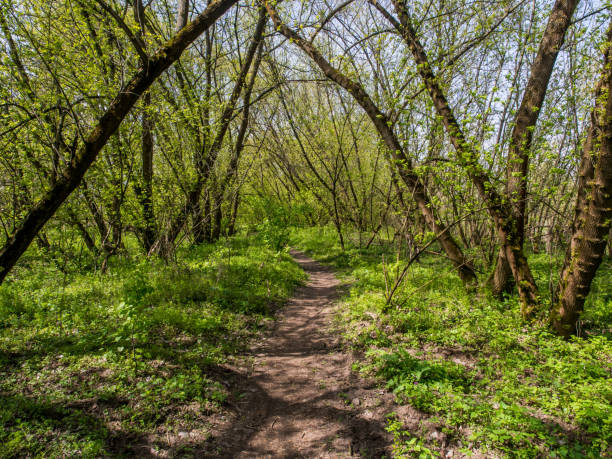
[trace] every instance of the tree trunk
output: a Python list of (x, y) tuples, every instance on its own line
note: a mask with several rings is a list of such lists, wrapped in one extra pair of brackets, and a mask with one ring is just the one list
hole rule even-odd
[[(153, 130), (153, 121), (149, 111), (151, 103), (151, 94), (148, 90), (143, 97), (141, 119), (142, 139), (141, 143), (142, 181), (142, 186), (138, 188), (138, 193), (141, 203), (142, 209), (143, 227), (142, 231), (143, 243), (146, 253), (149, 253), (156, 239), (155, 223), (155, 219), (153, 207), (153, 151), (154, 147)], [(139, 26), (137, 37), (144, 43), (143, 39), (146, 30), (145, 9), (142, 0), (135, 0), (134, 11), (135, 20)], [(147, 62), (141, 61), (141, 66), (145, 66)]]
[(82, 223), (76, 214), (72, 209), (68, 208), (67, 213), (69, 217), (71, 222), (79, 231), (85, 244), (88, 249), (93, 255), (97, 257), (100, 253), (97, 247), (93, 238), (92, 238), (84, 224)]
[(200, 199), (193, 199), (192, 220), (192, 232), (195, 244), (198, 245), (208, 241), (210, 238), (210, 231), (206, 232), (205, 218), (209, 216), (204, 213), (202, 207), (202, 203)]
[(399, 18), (399, 22), (374, 0), (369, 0), (394, 26), (405, 40), (417, 64), (417, 69), (423, 80), (438, 115), (442, 121), (456, 152), (458, 162), (466, 171), (486, 205), (494, 222), (500, 242), (504, 245), (506, 256), (518, 287), (522, 314), (525, 319), (532, 319), (539, 305), (537, 286), (521, 247), (521, 235), (511, 207), (496, 189), (489, 176), (478, 161), (478, 153), (467, 140), (449, 105), (430, 64), (424, 49), (417, 37), (407, 10), (404, 4), (398, 0), (392, 1)]
[(333, 209), (334, 212), (333, 215), (334, 224), (338, 235), (341, 249), (344, 253), (345, 250), (345, 244), (343, 235), (342, 230), (342, 226), (339, 213), (337, 204), (338, 200), (336, 187), (336, 183), (334, 182), (332, 187)]
[[(240, 72), (232, 90), (230, 97), (223, 110), (219, 122), (219, 127), (210, 148), (207, 141), (203, 143), (201, 151), (197, 153), (195, 158), (197, 177), (187, 198), (185, 209), (175, 218), (170, 230), (164, 239), (166, 244), (160, 244), (160, 249), (162, 245), (172, 244), (189, 217), (197, 207), (203, 190), (211, 174), (231, 121), (234, 115), (239, 97), (245, 85), (247, 75), (263, 36), (267, 19), (264, 8), (259, 11), (259, 18), (253, 38), (248, 48), (246, 57), (241, 67)], [(194, 218), (194, 224), (196, 228), (201, 224)], [(201, 243), (200, 237), (196, 232), (196, 242)]]
[[(207, 31), (205, 35), (205, 67), (204, 71), (205, 77), (204, 98), (205, 102), (202, 114), (202, 144), (200, 149), (196, 149), (194, 153), (194, 163), (198, 174), (202, 174), (203, 156), (210, 146), (211, 128), (210, 103), (212, 90), (213, 78), (212, 51), (213, 53), (213, 36)], [(193, 207), (192, 216), (192, 230), (195, 244), (201, 244), (205, 242), (210, 242), (210, 225), (209, 225), (207, 232), (204, 218), (209, 218), (208, 223), (210, 224), (210, 217), (209, 212), (202, 214), (201, 191), (196, 189), (194, 193), (188, 198), (187, 205)], [(178, 0), (182, 4), (189, 0)]]
[(166, 69), (179, 58), (185, 48), (189, 45), (231, 7), (238, 0), (218, 0), (211, 3), (197, 18), (161, 47), (148, 61), (146, 66), (139, 70), (119, 93), (96, 125), (85, 139), (84, 144), (74, 155), (69, 165), (54, 184), (23, 219), (17, 229), (0, 250), (0, 284), (3, 281), (44, 225), (79, 184), (100, 151), (139, 98)]
[(141, 192), (141, 197), (143, 212), (144, 227), (143, 232), (143, 245), (148, 254), (156, 239), (156, 230), (155, 215), (153, 205), (153, 138), (153, 122), (148, 111), (151, 103), (151, 99), (150, 92), (147, 92), (143, 98), (142, 129), (142, 178), (143, 184)]
[(212, 240), (211, 233), (212, 235), (212, 229), (211, 196), (211, 192), (207, 191), (205, 195), (204, 201), (203, 218), (201, 222), (203, 235), (204, 237), (204, 242), (211, 242)]
[(237, 217), (238, 210), (240, 202), (240, 190), (238, 189), (235, 194), (234, 199), (232, 205), (232, 210), (230, 220), (228, 226), (228, 235), (233, 236), (236, 232), (235, 228)]
[(612, 88), (612, 21), (607, 34), (607, 43), (604, 55), (604, 67), (601, 79), (597, 87), (595, 105), (591, 115), (591, 126), (583, 151), (579, 173), (577, 199), (571, 240), (567, 250), (557, 290), (556, 300), (551, 311), (551, 321), (554, 328), (559, 335), (566, 337), (576, 333), (576, 325), (581, 313), (593, 279), (604, 255), (612, 220), (612, 98), (609, 93)]
[[(254, 86), (262, 58), (262, 53), (263, 47), (261, 41), (257, 53), (253, 66), (243, 97), (243, 106), (242, 119), (239, 128), (234, 150), (226, 173), (219, 186), (219, 190), (220, 202), (222, 200), (227, 188), (235, 181), (237, 175), (240, 158), (243, 150), (249, 123), (251, 97)], [(238, 207), (238, 197), (237, 194), (232, 203), (230, 218), (228, 229), (228, 234), (233, 234), (236, 214)]]
[(283, 23), (270, 3), (266, 2), (266, 8), (278, 31), (287, 37), (304, 51), (319, 67), (329, 79), (335, 82), (349, 92), (364, 110), (371, 120), (388, 149), (397, 167), (399, 175), (412, 193), (417, 205), (429, 227), (436, 234), (440, 234), (440, 242), (465, 285), (473, 285), (478, 281), (474, 270), (455, 241), (451, 236), (437, 220), (427, 193), (420, 179), (413, 169), (411, 160), (405, 153), (391, 126), (390, 120), (374, 103), (369, 95), (359, 83), (352, 80), (331, 65), (313, 45)]
[(222, 220), (223, 216), (222, 207), (222, 201), (223, 203), (222, 195), (217, 194), (214, 200), (214, 204), (212, 226), (211, 238), (213, 242), (219, 240), (221, 233)]
[(500, 298), (505, 294), (510, 294), (515, 284), (514, 283), (513, 273), (507, 259), (504, 245), (502, 244), (499, 248), (495, 268), (490, 277), (488, 283), (495, 297)]
[(175, 31), (177, 32), (181, 30), (186, 25), (188, 21), (189, 9), (189, 0), (178, 0), (178, 11), (176, 21)]
[[(527, 179), (529, 164), (529, 156), (531, 149), (534, 128), (537, 122), (557, 56), (565, 38), (565, 34), (571, 23), (571, 18), (579, 0), (557, 0), (553, 7), (535, 59), (531, 67), (529, 79), (514, 123), (508, 156), (507, 173), (507, 194), (512, 203), (518, 232), (517, 238), (522, 249), (524, 245), (524, 234), (526, 223)], [(492, 278), (491, 287), (494, 295), (499, 296), (503, 293), (509, 293), (513, 286), (512, 272), (508, 263), (504, 249), (500, 249), (495, 271)]]

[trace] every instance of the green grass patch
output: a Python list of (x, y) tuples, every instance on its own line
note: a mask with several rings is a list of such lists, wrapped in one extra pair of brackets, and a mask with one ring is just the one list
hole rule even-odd
[(229, 394), (223, 362), (241, 350), (261, 325), (270, 320), (273, 307), (289, 297), (305, 275), (286, 252), (273, 250), (259, 238), (236, 237), (219, 243), (179, 251), (175, 263), (124, 256), (113, 258), (106, 274), (88, 271), (74, 271), (64, 274), (42, 260), (29, 260), (36, 265), (35, 271), (22, 266), (13, 278), (0, 287), (0, 457), (117, 457), (144, 454), (138, 447), (145, 446), (174, 454), (190, 441), (177, 437), (179, 431), (190, 432), (190, 437), (202, 442), (208, 436), (206, 416), (219, 411)]
[[(350, 245), (342, 253), (332, 228), (311, 228), (292, 232), (292, 242), (312, 256), (340, 270), (349, 287), (339, 309), (338, 323), (347, 342), (365, 356), (355, 367), (363, 373), (376, 375), (396, 394), (398, 402), (411, 405), (426, 415), (446, 437), (446, 444), (441, 444), (404, 429), (396, 418), (389, 418), (389, 428), (396, 440), (395, 451), (399, 457), (435, 457), (450, 448), (518, 458), (547, 457), (595, 458), (610, 455), (612, 440), (612, 346), (610, 339), (612, 300), (612, 263), (606, 258), (599, 271), (585, 308), (582, 336), (567, 342), (540, 328), (522, 323), (515, 296), (501, 302), (493, 298), (484, 290), (468, 294), (445, 260), (431, 256), (423, 257), (410, 268), (391, 305), (386, 304), (382, 257), (386, 260), (385, 268), (391, 278), (404, 267), (403, 257), (397, 257), (391, 244), (382, 244), (366, 250)], [(530, 255), (531, 264), (543, 295), (555, 278), (562, 257)]]

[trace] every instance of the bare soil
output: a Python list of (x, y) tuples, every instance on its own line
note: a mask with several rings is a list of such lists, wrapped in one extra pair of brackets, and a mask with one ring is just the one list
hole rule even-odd
[(310, 276), (309, 283), (297, 290), (293, 299), (280, 311), (274, 327), (266, 338), (251, 349), (250, 363), (247, 368), (228, 369), (228, 378), (236, 394), (233, 410), (213, 427), (207, 457), (249, 458), (335, 458), (356, 457), (371, 458), (390, 457), (391, 437), (385, 430), (385, 415), (394, 409), (392, 396), (372, 382), (363, 380), (351, 371), (352, 357), (339, 346), (338, 338), (331, 330), (334, 302), (337, 298), (339, 282), (331, 271), (298, 252), (291, 252), (295, 259)]

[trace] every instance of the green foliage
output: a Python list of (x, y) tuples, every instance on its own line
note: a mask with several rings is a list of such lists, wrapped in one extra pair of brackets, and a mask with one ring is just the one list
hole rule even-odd
[[(113, 258), (107, 274), (76, 272), (66, 275), (47, 265), (44, 274), (20, 269), (19, 277), (0, 286), (0, 457), (34, 456), (47, 457), (97, 457), (135, 454), (143, 436), (157, 433), (159, 439), (176, 435), (179, 429), (206, 435), (205, 414), (217, 411), (228, 395), (221, 366), (233, 354), (241, 350), (259, 326), (270, 320), (270, 306), (286, 299), (305, 275), (286, 253), (273, 251), (257, 238), (236, 237), (219, 243), (179, 251), (177, 264), (166, 264), (158, 260)], [(153, 446), (162, 450), (172, 448), (172, 444), (161, 443)], [(38, 265), (45, 265), (43, 260), (33, 260)]]
[(435, 451), (433, 451), (425, 446), (423, 441), (418, 436), (413, 436), (407, 431), (403, 429), (402, 422), (397, 419), (395, 413), (389, 413), (387, 421), (387, 431), (393, 434), (394, 439), (393, 452), (395, 458), (410, 458), (429, 459), (439, 457), (439, 454)]
[[(517, 298), (499, 301), (482, 292), (469, 294), (443, 260), (426, 256), (412, 266), (397, 296), (397, 306), (388, 309), (385, 304), (381, 254), (393, 260), (393, 246), (383, 246), (366, 251), (347, 246), (342, 271), (350, 287), (339, 310), (338, 321), (347, 341), (365, 356), (356, 367), (366, 374), (375, 374), (395, 393), (399, 402), (410, 404), (425, 414), (447, 435), (452, 446), (468, 451), (480, 450), (483, 454), (510, 457), (600, 457), (606, 454), (612, 442), (612, 392), (610, 358), (612, 351), (609, 314), (612, 305), (608, 294), (611, 272), (609, 259), (604, 262), (594, 282), (594, 288), (586, 304), (584, 337), (565, 341), (541, 328), (522, 326)], [(292, 236), (293, 242), (316, 257), (337, 267), (341, 252), (330, 228), (320, 229), (294, 230)], [(388, 424), (396, 439), (395, 450), (399, 457), (428, 457), (441, 451), (441, 447), (419, 433), (407, 432), (396, 418)], [(531, 256), (536, 277), (542, 286), (549, 282), (550, 265), (561, 257)], [(386, 268), (393, 270), (395, 265), (391, 262)]]
[(397, 352), (380, 356), (380, 368), (377, 375), (387, 379), (389, 387), (395, 391), (406, 395), (419, 392), (415, 389), (425, 387), (432, 397), (449, 389), (464, 392), (470, 384), (470, 379), (466, 375), (463, 367), (452, 362), (442, 361), (437, 362), (421, 360), (412, 356), (401, 348)]
[(288, 228), (282, 223), (284, 222), (275, 219), (265, 218), (256, 228), (260, 237), (267, 245), (276, 250), (280, 250), (286, 246), (288, 242)]
[(256, 196), (249, 199), (247, 203), (249, 207), (249, 215), (243, 217), (252, 223), (250, 226), (251, 230), (256, 231), (260, 239), (271, 248), (278, 251), (286, 247), (289, 241), (289, 230), (290, 226), (300, 223), (302, 213), (308, 212), (306, 203), (293, 206), (278, 202), (274, 198)]

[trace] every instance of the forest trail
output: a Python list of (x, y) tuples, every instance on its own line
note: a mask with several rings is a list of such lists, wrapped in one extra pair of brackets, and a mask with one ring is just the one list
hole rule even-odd
[(214, 441), (217, 457), (248, 458), (334, 458), (353, 457), (376, 458), (389, 455), (390, 436), (385, 430), (385, 415), (392, 410), (392, 396), (361, 379), (351, 371), (352, 358), (339, 347), (337, 337), (330, 331), (334, 301), (338, 296), (337, 290), (339, 283), (333, 272), (294, 250), (292, 256), (310, 276), (308, 283), (297, 289), (294, 296), (280, 312), (275, 325), (269, 336), (252, 348), (253, 365), (244, 376), (244, 397), (237, 402), (235, 418), (227, 420), (224, 433)]

